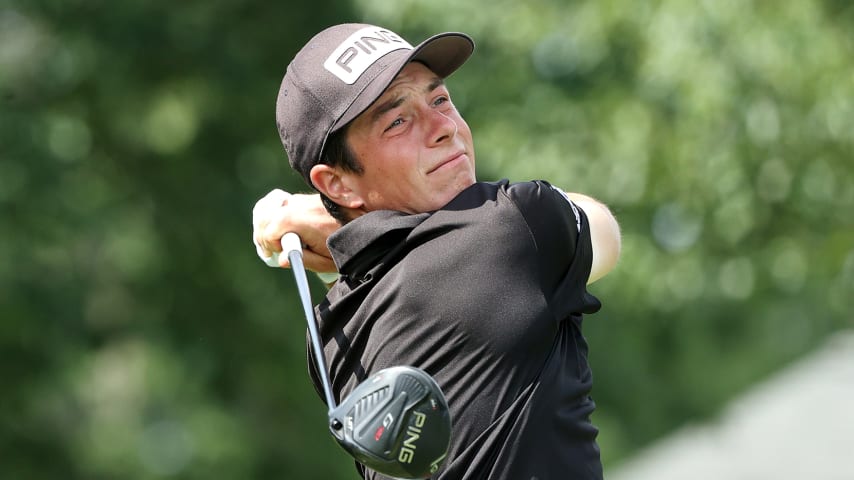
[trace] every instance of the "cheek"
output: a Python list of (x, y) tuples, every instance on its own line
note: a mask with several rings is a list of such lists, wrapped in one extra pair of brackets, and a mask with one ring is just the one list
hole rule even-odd
[[(457, 135), (462, 138), (463, 142), (468, 146), (470, 150), (473, 150), (473, 136), (469, 126), (462, 118), (458, 117), (456, 120), (458, 125), (458, 130)], [(473, 151), (468, 152), (473, 156)]]
[(386, 151), (381, 155), (376, 155), (368, 162), (363, 162), (364, 170), (361, 183), (365, 193), (374, 198), (394, 198), (405, 196), (418, 189), (417, 185), (419, 181), (415, 161), (408, 161), (410, 157), (400, 150)]
[(418, 171), (419, 157), (419, 151), (405, 147), (391, 148), (384, 150), (381, 154), (374, 157), (372, 165), (375, 180), (379, 181), (383, 184), (395, 180), (402, 182), (411, 181)]
[(460, 133), (471, 146), (473, 143), (473, 138), (472, 133), (469, 127), (466, 122), (462, 121), (462, 123), (459, 128), (460, 132)]

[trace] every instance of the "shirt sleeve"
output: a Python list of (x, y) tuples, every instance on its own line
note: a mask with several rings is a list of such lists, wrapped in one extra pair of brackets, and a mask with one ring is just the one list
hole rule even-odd
[(581, 233), (581, 218), (578, 207), (574, 203), (564, 191), (553, 186), (551, 186), (554, 190), (558, 192), (568, 203), (572, 210), (576, 220), (576, 227), (578, 232)]
[(600, 302), (587, 291), (586, 287), (592, 265), (592, 246), (588, 222), (584, 211), (570, 200), (564, 192), (543, 181), (512, 184), (508, 187), (508, 195), (516, 203), (527, 223), (536, 244), (540, 277), (544, 293), (556, 316), (562, 319), (572, 314), (596, 312), (601, 306)]

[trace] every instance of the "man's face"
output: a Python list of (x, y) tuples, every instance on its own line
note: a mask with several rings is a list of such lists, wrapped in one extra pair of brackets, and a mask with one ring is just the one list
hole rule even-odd
[(363, 167), (362, 174), (345, 173), (343, 181), (362, 201), (361, 209), (365, 211), (385, 209), (416, 213), (438, 210), (475, 181), (475, 158), (471, 131), (452, 103), (447, 89), (442, 80), (422, 64), (414, 62), (407, 65), (389, 86), (382, 96), (349, 125), (346, 136), (347, 144)]

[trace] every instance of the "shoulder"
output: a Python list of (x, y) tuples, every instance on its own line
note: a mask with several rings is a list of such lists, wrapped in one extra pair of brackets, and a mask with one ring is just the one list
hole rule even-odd
[(544, 180), (534, 180), (525, 182), (509, 183), (505, 185), (504, 192), (527, 216), (544, 217), (552, 219), (556, 217), (566, 220), (567, 225), (571, 225), (576, 234), (581, 228), (581, 219), (583, 214), (563, 191)]
[(560, 207), (566, 207), (568, 199), (562, 191), (551, 185), (548, 181), (542, 180), (533, 180), (529, 181), (512, 183), (508, 182), (502, 185), (503, 191), (513, 200), (517, 202), (547, 202), (554, 203)]

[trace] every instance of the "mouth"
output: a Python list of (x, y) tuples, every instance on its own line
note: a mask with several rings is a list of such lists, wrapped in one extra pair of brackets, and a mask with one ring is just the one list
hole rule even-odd
[(454, 154), (448, 157), (439, 163), (427, 172), (427, 175), (429, 175), (436, 172), (453, 166), (466, 159), (467, 157), (465, 152), (461, 151)]

